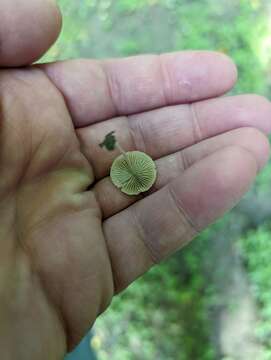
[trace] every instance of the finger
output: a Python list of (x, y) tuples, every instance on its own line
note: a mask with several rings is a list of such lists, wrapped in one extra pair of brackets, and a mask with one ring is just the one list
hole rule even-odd
[(140, 56), (102, 62), (87, 60), (78, 60), (45, 65), (44, 69), (55, 84), (61, 91), (64, 96), (69, 109), (73, 117), (76, 127), (82, 127), (112, 117), (140, 112), (169, 105), (184, 103), (221, 95), (231, 89), (236, 80), (237, 74), (236, 68), (231, 60), (223, 54), (204, 51), (188, 51), (157, 56), (153, 55)]
[(217, 98), (195, 103), (192, 105), (182, 105), (160, 109), (149, 112), (128, 117), (121, 117), (106, 121), (78, 130), (78, 135), (82, 146), (82, 150), (94, 168), (96, 179), (100, 179), (109, 174), (109, 169), (117, 154), (117, 151), (109, 152), (97, 146), (103, 139), (105, 135), (111, 131), (115, 130), (118, 140), (127, 151), (136, 149), (148, 153), (152, 158), (157, 159), (178, 151), (188, 146), (190, 146), (202, 140), (239, 127), (255, 127), (268, 134), (271, 129), (271, 103), (265, 98), (255, 95), (241, 95), (243, 96)]
[(49, 48), (54, 42), (58, 36), (61, 26), (61, 16), (54, 0), (18, 0), (14, 1), (8, 0), (1, 0), (0, 7), (0, 66), (19, 66), (29, 64), (39, 59)]
[(213, 222), (234, 206), (240, 198), (249, 188), (257, 172), (257, 162), (251, 152), (239, 147), (227, 147), (213, 154), (192, 166), (176, 179), (159, 191), (149, 196), (110, 218), (104, 222), (104, 231), (111, 260), (115, 283), (115, 291), (118, 292), (127, 286), (139, 276), (145, 272), (154, 264), (167, 257), (190, 241), (197, 233)]
[[(236, 129), (220, 135), (211, 138), (191, 146), (178, 152), (156, 160), (157, 174), (157, 179), (154, 186), (148, 194), (155, 192), (168, 184), (173, 180), (181, 175), (189, 167), (215, 152), (225, 147), (232, 146), (239, 146), (251, 152), (257, 160), (259, 170), (265, 165), (268, 160), (269, 154), (269, 143), (268, 139), (263, 133), (256, 129), (251, 128)], [(102, 210), (104, 219), (109, 217), (125, 209), (137, 201), (143, 198), (143, 195), (133, 196), (129, 196), (123, 193), (117, 188), (113, 184), (109, 176), (96, 183), (93, 190)]]

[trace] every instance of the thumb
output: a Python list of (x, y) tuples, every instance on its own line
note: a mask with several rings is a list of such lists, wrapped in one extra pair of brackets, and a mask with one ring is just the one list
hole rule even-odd
[(54, 0), (0, 0), (0, 66), (7, 67), (28, 65), (37, 60), (47, 51), (57, 38), (60, 32), (62, 22), (60, 12)]

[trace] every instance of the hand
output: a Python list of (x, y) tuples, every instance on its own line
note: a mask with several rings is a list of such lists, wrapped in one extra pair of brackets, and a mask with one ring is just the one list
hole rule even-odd
[[(236, 79), (236, 69), (232, 62), (222, 54), (207, 52), (184, 52), (159, 56), (144, 56), (110, 61), (77, 60), (24, 68), (7, 69), (9, 67), (29, 64), (43, 53), (56, 38), (60, 27), (60, 15), (52, 0), (2, 0), (0, 7), (0, 64), (2, 68), (0, 72), (0, 169), (0, 346), (2, 359), (46, 359), (59, 360), (78, 343), (99, 314), (107, 308), (113, 295), (122, 290), (152, 266), (183, 246), (199, 232), (234, 206), (251, 185), (256, 175), (268, 160), (269, 146), (266, 135), (271, 129), (271, 104), (265, 99), (255, 95), (245, 95), (233, 97), (218, 97), (232, 88)], [(155, 186), (146, 196), (128, 197), (114, 187), (108, 177), (110, 166), (118, 152), (109, 153), (97, 146), (110, 130), (115, 130), (123, 148), (143, 150), (156, 160), (159, 175)]]

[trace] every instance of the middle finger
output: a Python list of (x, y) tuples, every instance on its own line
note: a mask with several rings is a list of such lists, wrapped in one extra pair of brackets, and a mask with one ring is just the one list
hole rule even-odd
[(99, 143), (102, 142), (106, 134), (112, 131), (116, 131), (116, 135), (119, 142), (126, 151), (137, 150), (146, 152), (155, 160), (168, 155), (174, 153), (208, 138), (239, 127), (255, 127), (267, 133), (271, 130), (271, 103), (266, 99), (262, 97), (254, 95), (240, 95), (240, 96), (217, 98), (203, 101), (192, 104), (182, 105), (167, 107), (143, 113), (125, 117), (120, 117), (98, 123), (88, 127), (79, 129), (77, 131), (83, 152), (93, 167), (96, 179), (99, 180), (109, 174), (112, 163), (118, 154), (117, 150), (109, 152), (99, 147)]

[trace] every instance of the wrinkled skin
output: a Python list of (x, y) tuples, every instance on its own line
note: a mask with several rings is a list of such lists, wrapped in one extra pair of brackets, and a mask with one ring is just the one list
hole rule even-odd
[[(151, 267), (183, 246), (199, 232), (234, 206), (251, 185), (257, 173), (267, 163), (269, 146), (266, 136), (271, 128), (271, 106), (267, 100), (255, 95), (218, 98), (235, 84), (236, 70), (232, 62), (225, 55), (208, 52), (190, 52), (105, 61), (79, 60), (29, 67), (15, 68), (30, 64), (44, 53), (57, 37), (61, 24), (59, 11), (52, 0), (2, 0), (0, 6), (0, 169), (0, 346), (2, 359), (34, 359), (59, 360), (79, 342), (99, 314), (107, 308), (114, 294), (118, 293)], [(156, 160), (159, 175), (155, 187), (147, 194), (136, 197), (126, 196), (113, 186), (108, 177), (110, 166), (118, 152), (109, 153), (97, 146), (111, 130), (116, 130), (118, 139), (127, 150), (137, 149), (145, 151)], [(29, 21), (34, 15), (38, 23)]]

